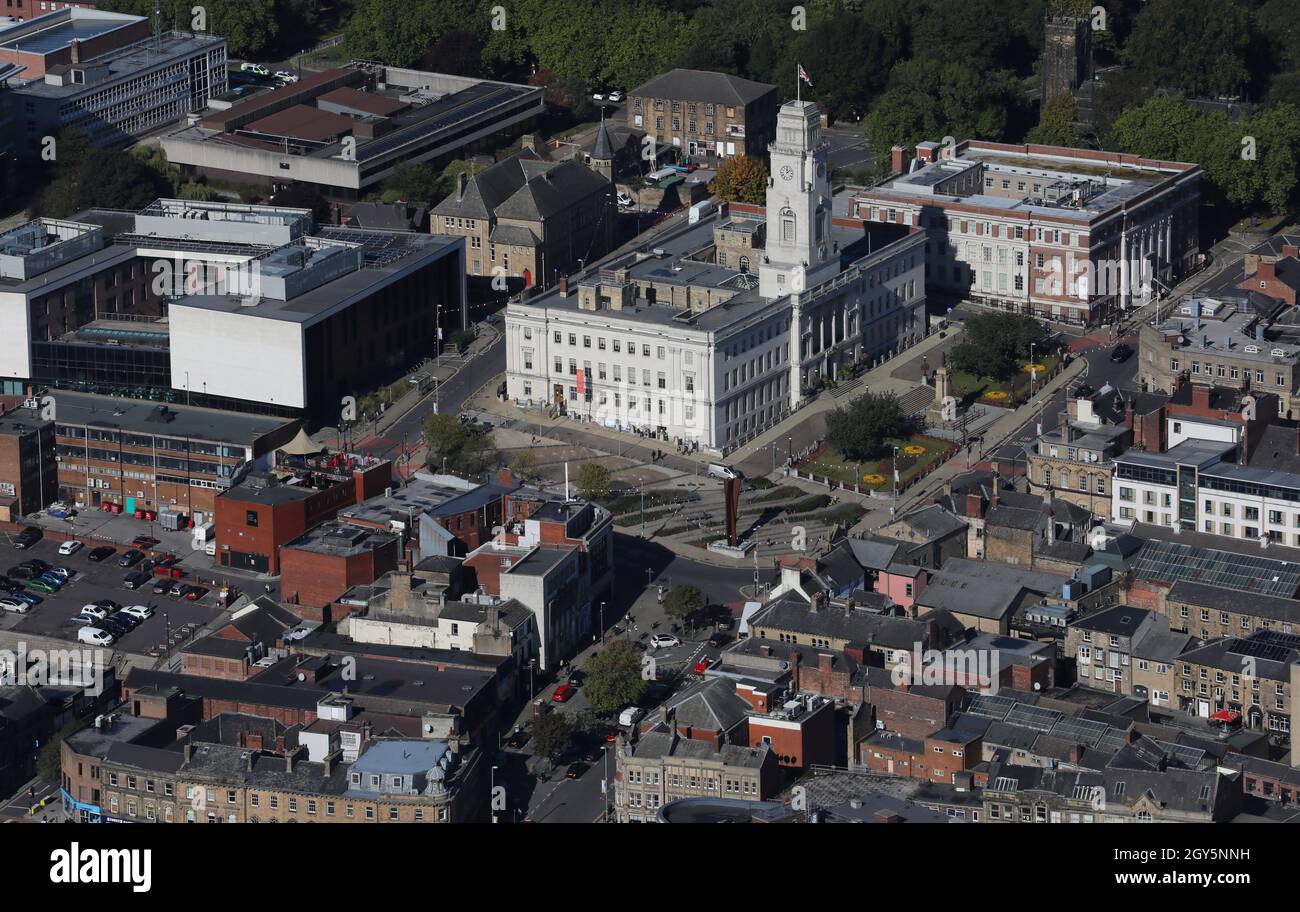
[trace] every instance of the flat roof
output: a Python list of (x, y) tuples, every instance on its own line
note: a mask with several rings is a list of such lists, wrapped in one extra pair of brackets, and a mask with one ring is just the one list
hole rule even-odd
[(315, 527), (287, 543), (285, 548), (338, 557), (349, 557), (383, 548), (398, 541), (398, 536), (389, 532), (336, 521), (330, 521)]
[(66, 49), (74, 41), (84, 42), (147, 20), (143, 17), (101, 10), (73, 7), (66, 10), (59, 10), (16, 24), (0, 33), (0, 51), (47, 55)]
[(211, 35), (165, 32), (157, 39), (151, 37), (109, 52), (79, 66), (84, 67), (108, 67), (108, 77), (91, 83), (70, 83), (63, 85), (55, 85), (42, 81), (32, 82), (12, 89), (16, 95), (58, 98), (100, 92), (116, 81), (138, 77), (143, 73), (152, 72), (174, 60), (210, 50), (213, 45), (226, 43), (224, 38)]
[(88, 426), (117, 430), (128, 433), (180, 437), (216, 443), (250, 445), (255, 440), (287, 425), (295, 423), (294, 419), (218, 410), (170, 403), (166, 404), (56, 389), (49, 393), (55, 397), (58, 425)]

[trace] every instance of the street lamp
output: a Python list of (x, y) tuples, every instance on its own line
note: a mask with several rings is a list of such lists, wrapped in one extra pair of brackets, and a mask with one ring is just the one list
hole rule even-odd
[(893, 505), (891, 508), (891, 520), (896, 509), (898, 488), (899, 474), (897, 463), (897, 459), (899, 448), (897, 445), (893, 445)]
[(600, 625), (599, 629), (601, 642), (603, 643), (605, 631), (603, 620), (603, 614), (606, 603), (607, 602), (603, 601), (600, 604)]

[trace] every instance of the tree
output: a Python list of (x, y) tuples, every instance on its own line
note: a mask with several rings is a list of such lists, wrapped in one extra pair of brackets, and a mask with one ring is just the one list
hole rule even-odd
[(440, 471), (444, 463), (449, 470), (465, 475), (473, 475), (483, 471), (498, 461), (498, 455), (487, 432), (475, 426), (461, 423), (456, 416), (447, 414), (434, 414), (427, 419), (423, 428), (423, 437), (428, 449), (428, 466)]
[(902, 437), (909, 431), (910, 422), (900, 406), (896, 394), (867, 392), (845, 406), (834, 409), (826, 416), (827, 440), (847, 458), (858, 460), (870, 459), (880, 454), (887, 439)]
[(426, 163), (412, 162), (403, 162), (395, 167), (382, 186), (382, 200), (387, 203), (403, 201), (413, 205), (431, 207), (442, 199), (449, 191), (443, 176)]
[(511, 471), (522, 480), (526, 481), (537, 478), (539, 465), (536, 453), (530, 449), (518, 451), (511, 459), (510, 465)]
[(804, 87), (805, 96), (816, 97), (825, 107), (829, 115), (834, 119), (859, 118), (865, 115), (870, 102), (883, 88), (886, 75), (896, 61), (891, 43), (862, 16), (843, 7), (836, 7), (827, 15), (816, 16), (796, 44), (798, 58), (809, 63), (807, 67), (814, 82), (814, 88)]
[(704, 606), (704, 596), (697, 587), (686, 585), (679, 585), (673, 587), (665, 597), (664, 602), (664, 610), (667, 615), (683, 622), (691, 615)]
[(140, 159), (123, 150), (115, 149), (89, 149), (74, 172), (56, 178), (47, 188), (35, 210), (38, 214), (59, 218), (66, 218), (83, 209), (102, 208), (139, 210), (157, 198), (170, 195), (171, 187), (168, 178)]
[(950, 358), (953, 367), (980, 377), (988, 377), (999, 380), (1012, 376), (1018, 368), (1019, 361), (1029, 356), (1031, 344), (1043, 338), (1044, 328), (1036, 319), (1024, 314), (1002, 313), (985, 313), (972, 316), (965, 324), (962, 341), (953, 348)]
[(552, 711), (535, 720), (532, 727), (533, 731), (534, 746), (538, 753), (554, 763), (558, 761), (572, 748), (574, 731), (567, 717), (562, 713)]
[(760, 205), (765, 204), (768, 173), (766, 165), (759, 159), (740, 154), (728, 158), (718, 167), (714, 180), (714, 191), (722, 200)]
[(408, 67), (416, 65), (424, 54), (446, 33), (460, 28), (463, 22), (478, 21), (474, 15), (474, 4), (468, 0), (423, 0), (415, 4), (408, 0), (355, 0), (355, 7), (347, 28), (345, 42), (350, 53), (359, 58), (379, 61), (389, 66)]
[(576, 480), (576, 486), (579, 493), (583, 498), (592, 501), (603, 500), (609, 496), (611, 477), (609, 470), (598, 463), (584, 463), (579, 469)]
[(1147, 73), (1158, 86), (1201, 96), (1240, 95), (1252, 77), (1247, 63), (1251, 49), (1250, 9), (1243, 0), (1150, 0), (1138, 14), (1123, 53), (1130, 65)]
[(616, 639), (604, 649), (600, 650), (588, 664), (584, 688), (587, 699), (595, 712), (606, 716), (624, 707), (638, 702), (644, 695), (648, 682), (642, 677), (640, 654), (627, 639)]
[(1083, 139), (1074, 126), (1077, 116), (1077, 103), (1072, 94), (1066, 93), (1054, 98), (1043, 106), (1039, 125), (1032, 130), (1027, 137), (1027, 141), (1031, 143), (1071, 147), (1078, 147), (1084, 145)]

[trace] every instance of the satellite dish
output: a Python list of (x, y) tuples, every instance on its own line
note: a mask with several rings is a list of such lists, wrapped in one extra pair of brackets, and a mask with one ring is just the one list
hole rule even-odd
[(304, 673), (299, 672), (296, 679), (300, 682), (305, 682), (306, 678)]
[(1039, 682), (1034, 682), (1033, 688), (1036, 692), (1041, 690), (1041, 683)]
[(431, 723), (426, 722), (423, 728), (426, 733), (432, 733), (433, 727)]

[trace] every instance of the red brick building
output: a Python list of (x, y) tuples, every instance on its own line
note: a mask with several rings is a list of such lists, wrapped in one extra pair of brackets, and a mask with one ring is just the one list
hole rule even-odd
[(371, 583), (388, 572), (396, 570), (401, 556), (401, 538), (390, 532), (365, 528), (338, 521), (331, 521), (315, 527), (280, 548), (281, 596), (301, 618), (322, 621), (336, 620), (330, 605), (352, 586)]
[(264, 596), (239, 612), (217, 631), (192, 643), (183, 650), (181, 673), (206, 677), (242, 681), (261, 670), (254, 665), (281, 643), (285, 632), (297, 625), (299, 618)]
[(282, 459), (276, 470), (289, 470), (291, 476), (285, 480), (268, 473), (254, 473), (216, 498), (215, 521), (217, 551), (220, 565), (280, 575), (280, 548), (310, 529), (335, 517), (340, 509), (384, 492), (392, 483), (392, 463), (384, 460), (336, 455), (332, 457), (317, 456), (306, 459)]
[(892, 732), (878, 731), (859, 742), (857, 763), (874, 772), (903, 777), (925, 779), (934, 783), (951, 784), (957, 774), (972, 769), (981, 762), (983, 734), (987, 728), (987, 721), (960, 715), (953, 724), (922, 738), (914, 738)]

